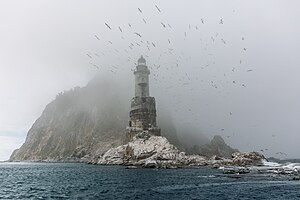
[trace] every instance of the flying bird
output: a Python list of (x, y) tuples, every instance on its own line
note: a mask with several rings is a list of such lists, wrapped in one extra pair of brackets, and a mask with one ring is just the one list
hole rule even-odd
[(155, 5), (155, 6), (160, 13), (161, 11), (157, 5)]
[(111, 27), (106, 23), (105, 24), (111, 31)]
[(152, 42), (153, 47), (156, 47), (154, 43)]
[(137, 36), (142, 37), (139, 33), (135, 32), (133, 33), (137, 35)]
[(129, 27), (131, 28), (132, 27), (130, 23), (128, 23)]
[(144, 23), (146, 24), (146, 20), (143, 18)]
[(142, 11), (139, 7), (138, 9), (141, 14), (142, 12)]
[(220, 19), (220, 20), (219, 24), (223, 24), (223, 19)]
[(100, 40), (98, 36), (96, 35), (93, 36), (98, 40)]
[(120, 26), (119, 27), (120, 32), (122, 32), (122, 30)]
[(90, 58), (92, 58), (92, 56), (91, 55), (87, 53), (86, 55)]
[(161, 23), (164, 28), (166, 28), (166, 26), (162, 21)]
[(203, 25), (204, 23), (204, 21), (201, 17), (201, 21)]
[(220, 40), (225, 44), (226, 44), (225, 40), (223, 39)]
[(246, 71), (248, 72), (252, 72), (254, 70), (250, 69), (248, 70)]

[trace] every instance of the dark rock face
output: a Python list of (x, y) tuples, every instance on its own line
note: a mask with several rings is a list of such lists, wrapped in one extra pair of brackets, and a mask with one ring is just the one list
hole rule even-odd
[(209, 156), (213, 156), (215, 155), (221, 157), (227, 158), (231, 158), (232, 154), (239, 151), (230, 147), (230, 146), (226, 144), (222, 137), (218, 135), (217, 135), (209, 142), (211, 143), (200, 146), (195, 146), (189, 150), (189, 153), (195, 153), (200, 155)]

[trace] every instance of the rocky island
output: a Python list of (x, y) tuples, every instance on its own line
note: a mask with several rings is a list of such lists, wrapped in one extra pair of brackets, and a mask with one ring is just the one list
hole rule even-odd
[[(42, 115), (34, 124), (28, 133), (25, 143), (11, 155), (10, 161), (22, 161), (69, 162), (84, 162), (92, 164), (113, 165), (121, 165), (162, 168), (173, 168), (191, 166), (201, 166), (208, 165), (216, 168), (221, 166), (234, 165), (242, 166), (251, 165), (261, 165), (265, 159), (263, 155), (254, 152), (246, 153), (240, 153), (237, 149), (233, 149), (225, 143), (221, 136), (216, 136), (208, 143), (198, 146), (197, 151), (192, 152), (190, 147), (183, 146), (177, 138), (175, 129), (170, 118), (165, 117), (161, 122), (159, 128), (156, 123), (156, 111), (155, 98), (149, 96), (149, 71), (145, 60), (142, 56), (138, 61), (135, 72), (135, 95), (132, 99), (129, 117), (129, 123), (126, 122), (128, 110), (126, 104), (120, 98), (122, 92), (116, 90), (116, 86), (101, 79), (96, 79), (92, 81), (84, 88), (77, 87), (70, 91), (58, 95), (54, 101), (48, 104)], [(189, 154), (184, 152), (189, 149)]]

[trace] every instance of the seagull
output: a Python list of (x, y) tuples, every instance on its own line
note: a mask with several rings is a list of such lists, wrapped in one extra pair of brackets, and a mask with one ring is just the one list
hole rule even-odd
[(141, 14), (142, 12), (142, 11), (139, 7), (138, 9)]
[(157, 5), (155, 5), (155, 6), (160, 13), (161, 11)]
[(137, 35), (137, 36), (142, 37), (139, 33), (135, 32), (133, 33)]
[(111, 31), (111, 27), (106, 23), (105, 24)]
[(93, 36), (98, 40), (100, 40), (98, 36), (96, 35)]
[(224, 44), (226, 44), (225, 40), (223, 39), (221, 39)]
[(99, 66), (98, 66), (94, 64), (93, 65), (94, 67), (98, 69), (99, 69)]
[(91, 55), (87, 53), (86, 55), (90, 58), (92, 58), (92, 56)]

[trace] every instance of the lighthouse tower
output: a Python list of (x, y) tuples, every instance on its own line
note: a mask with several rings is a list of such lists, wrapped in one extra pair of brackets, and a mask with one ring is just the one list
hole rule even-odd
[(156, 125), (156, 107), (155, 98), (149, 96), (149, 76), (150, 72), (146, 64), (146, 60), (141, 56), (138, 60), (136, 68), (134, 71), (135, 79), (135, 97), (131, 98), (131, 103), (130, 118), (129, 125), (127, 128), (127, 135), (126, 139), (129, 141), (138, 133), (143, 131), (147, 131), (149, 133), (153, 135), (161, 135), (161, 130)]
[(142, 55), (138, 60), (138, 63), (134, 72), (135, 78), (135, 96), (144, 97), (148, 97), (149, 95), (149, 77), (150, 71), (149, 71), (147, 66), (146, 65), (146, 60), (145, 60)]

